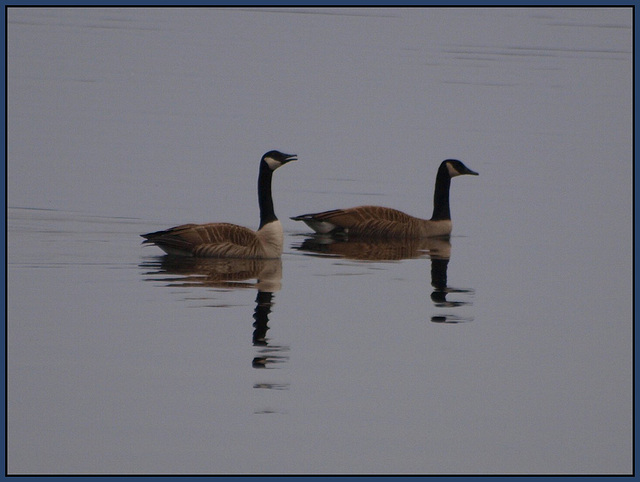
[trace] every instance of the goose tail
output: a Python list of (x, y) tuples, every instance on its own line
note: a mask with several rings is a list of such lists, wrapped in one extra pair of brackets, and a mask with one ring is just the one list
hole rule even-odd
[(297, 221), (301, 221), (308, 225), (312, 230), (319, 234), (327, 234), (332, 232), (336, 230), (337, 226), (334, 224), (327, 221), (324, 221), (316, 218), (317, 214), (304, 214), (298, 216), (290, 217), (291, 220)]

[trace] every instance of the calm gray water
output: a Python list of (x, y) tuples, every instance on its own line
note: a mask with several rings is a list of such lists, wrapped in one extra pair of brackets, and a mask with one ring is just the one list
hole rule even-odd
[[(632, 469), (632, 9), (25, 9), (8, 10), (8, 470), (10, 474), (629, 474)], [(274, 206), (285, 227), (285, 250), (281, 262), (172, 262), (155, 247), (141, 247), (139, 234), (187, 222), (229, 221), (257, 228), (256, 176), (260, 155), (273, 148), (300, 156), (274, 175)], [(445, 158), (459, 158), (481, 175), (452, 180), (451, 202), (454, 230), (451, 240), (406, 246), (323, 243), (288, 216), (334, 208), (377, 203), (429, 218), (437, 166)]]

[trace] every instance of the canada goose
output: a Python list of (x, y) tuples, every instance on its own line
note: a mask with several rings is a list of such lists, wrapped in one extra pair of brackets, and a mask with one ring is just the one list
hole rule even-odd
[(273, 171), (291, 161), (297, 160), (297, 156), (273, 150), (264, 154), (260, 162), (258, 182), (258, 199), (260, 211), (260, 222), (259, 229), (255, 231), (241, 226), (227, 223), (187, 224), (178, 226), (165, 230), (141, 235), (145, 240), (142, 244), (154, 244), (169, 254), (182, 256), (228, 258), (272, 259), (281, 257), (283, 246), (283, 228), (274, 211), (271, 189)]
[(303, 221), (315, 231), (321, 234), (343, 234), (356, 237), (389, 238), (398, 239), (413, 239), (449, 235), (452, 230), (452, 224), (450, 216), (449, 197), (450, 184), (451, 178), (460, 175), (479, 175), (464, 165), (460, 160), (448, 159), (441, 163), (436, 177), (433, 214), (430, 220), (420, 219), (391, 208), (376, 206), (363, 206), (302, 215), (290, 218), (294, 220)]

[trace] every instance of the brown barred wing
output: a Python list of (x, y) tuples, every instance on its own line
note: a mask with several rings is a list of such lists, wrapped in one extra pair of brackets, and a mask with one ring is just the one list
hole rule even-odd
[(211, 223), (209, 224), (187, 224), (174, 227), (164, 231), (143, 235), (146, 239), (145, 243), (155, 244), (169, 254), (189, 255), (199, 257), (260, 257), (261, 245), (255, 233), (248, 228), (228, 223)]
[(361, 206), (347, 209), (330, 211), (314, 215), (314, 220), (328, 222), (335, 225), (339, 229), (353, 236), (375, 237), (382, 238), (408, 238), (417, 237), (418, 227), (421, 220), (394, 209), (377, 206)]

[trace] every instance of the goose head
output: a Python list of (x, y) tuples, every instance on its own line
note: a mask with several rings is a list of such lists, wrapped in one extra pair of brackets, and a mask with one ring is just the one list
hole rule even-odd
[(293, 154), (287, 154), (280, 152), (276, 150), (272, 150), (264, 154), (261, 161), (269, 170), (274, 171), (280, 167), (288, 162), (297, 160), (297, 155)]
[(451, 178), (461, 175), (473, 175), (477, 176), (478, 173), (470, 169), (466, 166), (460, 161), (455, 159), (448, 159), (443, 162), (441, 166), (446, 168)]

